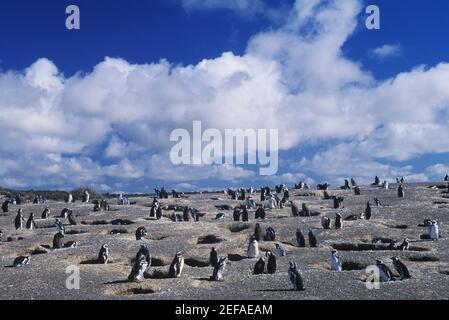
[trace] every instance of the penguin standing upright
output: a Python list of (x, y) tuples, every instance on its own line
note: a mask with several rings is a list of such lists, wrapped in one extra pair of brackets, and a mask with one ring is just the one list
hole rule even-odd
[(152, 259), (151, 255), (147, 246), (143, 245), (141, 245), (139, 250), (136, 255), (135, 259), (136, 261), (140, 259), (141, 255), (142, 256), (145, 258), (147, 267), (144, 271), (148, 271), (151, 266)]
[(291, 262), (290, 260), (289, 264), (289, 268), (288, 273), (289, 279), (292, 285), (293, 290), (298, 291), (303, 291), (304, 289), (304, 285), (302, 277), (300, 273), (297, 268), (296, 262)]
[(210, 254), (209, 262), (212, 267), (216, 267), (216, 266), (218, 263), (218, 254), (216, 250), (214, 249), (216, 248), (212, 248)]
[(260, 219), (264, 220), (266, 216), (266, 213), (262, 205), (259, 205), (255, 213), (255, 219)]
[(53, 241), (53, 248), (55, 249), (59, 249), (64, 247), (64, 245), (63, 241), (64, 235), (60, 232), (59, 232), (54, 236)]
[(49, 208), (47, 206), (43, 211), (41, 217), (43, 219), (48, 219), (50, 215), (50, 213), (51, 213)]
[(55, 226), (57, 230), (63, 234), (65, 234), (65, 228), (63, 223), (58, 219), (56, 219), (54, 226)]
[(331, 221), (329, 217), (322, 217), (321, 220), (321, 224), (324, 230), (325, 229), (330, 229), (331, 223)]
[(411, 278), (408, 268), (405, 265), (398, 257), (394, 257), (392, 258), (393, 264), (396, 270), (399, 274), (400, 276), (400, 280), (409, 279)]
[(305, 240), (305, 238), (300, 229), (301, 228), (297, 228), (296, 235), (296, 237), (297, 243), (299, 247), (303, 247), (303, 249), (306, 245)]
[(244, 222), (248, 222), (249, 220), (249, 215), (247, 210), (245, 206), (242, 211), (242, 221)]
[(269, 274), (273, 274), (276, 272), (277, 268), (277, 259), (275, 255), (270, 251), (266, 253), (267, 261), (267, 271)]
[(410, 243), (408, 238), (405, 238), (403, 242), (397, 249), (401, 251), (408, 251), (410, 247)]
[(402, 185), (399, 185), (398, 188), (397, 193), (398, 191), (398, 197), (400, 198), (404, 198), (405, 194), (404, 189)]
[(72, 210), (70, 210), (68, 214), (68, 220), (70, 224), (71, 225), (73, 226), (77, 225), (77, 224), (74, 214)]
[(110, 253), (109, 247), (107, 244), (103, 244), (101, 248), (99, 253), (98, 258), (99, 263), (103, 264), (107, 264), (109, 259), (109, 251)]
[(177, 252), (169, 268), (169, 276), (173, 278), (177, 278), (181, 276), (184, 265), (184, 264), (183, 252), (181, 251), (178, 252)]
[(338, 251), (334, 249), (331, 253), (331, 270), (334, 271), (342, 271), (342, 264), (340, 258), (338, 254)]
[(136, 230), (135, 237), (136, 235), (136, 240), (141, 240), (148, 235), (147, 229), (144, 227), (140, 227)]
[(162, 208), (159, 206), (156, 211), (156, 218), (157, 220), (161, 220), (162, 216)]
[(233, 214), (233, 218), (234, 222), (239, 222), (240, 220), (241, 212), (240, 208), (235, 208)]
[(372, 215), (372, 211), (370, 202), (368, 201), (365, 209), (364, 216), (366, 220), (370, 220)]
[(15, 229), (18, 230), (23, 228), (23, 224), (24, 220), (22, 213), (22, 209), (20, 208), (15, 218)]
[(3, 213), (7, 213), (9, 212), (9, 208), (10, 200), (7, 200), (3, 202), (2, 205), (2, 209)]
[(3, 239), (3, 233), (1, 229), (0, 231), (0, 243), (2, 243)]
[(299, 210), (295, 203), (292, 201), (290, 201), (292, 214), (293, 217), (298, 217), (299, 215)]
[(434, 221), (431, 221), (427, 228), (428, 228), (429, 235), (431, 240), (438, 240), (439, 238), (439, 227), (437, 221), (433, 220)]
[(262, 229), (260, 225), (258, 224), (260, 223), (256, 223), (255, 227), (254, 236), (257, 241), (261, 241), (262, 239)]
[(33, 230), (35, 228), (37, 228), (36, 224), (34, 220), (34, 213), (31, 213), (26, 223), (26, 229)]
[(265, 262), (264, 257), (261, 257), (256, 263), (254, 267), (254, 272), (253, 270), (254, 275), (256, 275), (263, 274), (265, 269)]
[(267, 241), (275, 241), (276, 237), (276, 235), (275, 231), (272, 227), (268, 227), (266, 230), (266, 234), (264, 240)]
[(306, 204), (304, 202), (302, 205), (302, 216), (306, 217), (310, 217), (310, 210)]
[(250, 241), (248, 246), (247, 253), (248, 258), (255, 258), (259, 257), (259, 248), (257, 240), (253, 237), (251, 237)]
[(380, 278), (382, 282), (385, 282), (394, 281), (394, 277), (392, 272), (380, 259), (376, 260), (376, 266), (378, 267), (379, 273)]
[(65, 219), (67, 218), (69, 213), (71, 210), (69, 208), (65, 208), (61, 211), (60, 218), (64, 218)]
[(308, 237), (309, 239), (309, 243), (310, 247), (317, 247), (317, 239), (312, 230), (313, 229), (309, 229)]
[(342, 229), (343, 225), (343, 221), (342, 216), (340, 213), (337, 213), (335, 219), (335, 228), (338, 229)]
[(190, 220), (191, 215), (191, 211), (190, 211), (189, 207), (186, 206), (183, 211), (183, 218), (184, 222), (189, 222)]
[(222, 281), (223, 279), (226, 266), (226, 262), (227, 258), (225, 256), (224, 258), (220, 258), (220, 259), (215, 267), (213, 271), (213, 274), (211, 278), (212, 281)]
[(133, 282), (137, 282), (141, 281), (147, 268), (148, 268), (148, 263), (144, 255), (140, 255), (135, 261), (133, 267), (129, 276), (128, 275), (128, 280)]
[(287, 255), (286, 251), (285, 250), (281, 244), (279, 243), (277, 243), (275, 244), (276, 248), (276, 253), (279, 257), (283, 257)]

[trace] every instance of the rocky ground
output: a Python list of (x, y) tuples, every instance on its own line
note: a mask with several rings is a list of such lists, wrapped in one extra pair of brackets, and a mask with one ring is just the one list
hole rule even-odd
[[(236, 223), (232, 221), (232, 211), (220, 211), (214, 206), (227, 204), (233, 207), (241, 202), (228, 199), (224, 194), (205, 194), (191, 195), (187, 198), (162, 200), (162, 205), (188, 205), (205, 214), (199, 222), (171, 222), (172, 211), (164, 211), (164, 217), (159, 221), (149, 219), (151, 198), (133, 198), (137, 203), (127, 207), (113, 205), (110, 212), (93, 212), (93, 204), (76, 203), (69, 205), (77, 217), (78, 226), (67, 226), (65, 241), (79, 241), (79, 248), (53, 251), (51, 247), (54, 234), (54, 219), (67, 204), (50, 201), (51, 218), (47, 220), (35, 220), (39, 229), (15, 231), (12, 224), (19, 206), (10, 206), (10, 213), (0, 214), (0, 228), (4, 234), (0, 249), (1, 256), (0, 299), (236, 299), (240, 300), (283, 299), (295, 300), (312, 299), (447, 299), (449, 295), (449, 196), (442, 189), (430, 189), (431, 184), (405, 184), (406, 197), (402, 199), (397, 197), (396, 185), (391, 185), (392, 190), (382, 190), (377, 187), (362, 187), (362, 195), (355, 196), (353, 191), (329, 190), (329, 194), (344, 196), (344, 208), (335, 210), (332, 201), (324, 200), (322, 191), (291, 191), (291, 198), (300, 207), (303, 202), (321, 214), (310, 218), (292, 217), (290, 207), (268, 212), (266, 221), (259, 221), (264, 231), (269, 225), (276, 230), (277, 238), (288, 252), (287, 256), (278, 258), (278, 270), (276, 274), (253, 275), (252, 271), (257, 259), (246, 259), (246, 251), (249, 237), (254, 231), (254, 212), (250, 211), (250, 223)], [(368, 290), (365, 285), (365, 267), (375, 264), (376, 258), (382, 258), (394, 271), (390, 258), (397, 254), (409, 268), (412, 279), (382, 284), (378, 290)], [(377, 197), (384, 203), (382, 207), (373, 209), (373, 220), (346, 221), (342, 230), (323, 230), (320, 222), (321, 216), (335, 217), (335, 213), (340, 212), (346, 217), (363, 212), (367, 201)], [(129, 283), (125, 281), (132, 267), (132, 259), (143, 242), (149, 246), (154, 262), (148, 278), (139, 283)], [(207, 264), (211, 247), (216, 248), (220, 256), (228, 256), (224, 282), (209, 282), (213, 269)], [(306, 290), (302, 292), (291, 291), (287, 273), (289, 261), (296, 261), (304, 278)], [(320, 242), (318, 248), (300, 248), (296, 247), (295, 232), (299, 225), (305, 234), (310, 226)], [(176, 279), (167, 278), (169, 264), (178, 250), (184, 250), (186, 265), (181, 277)], [(428, 231), (421, 225), (426, 217), (439, 221), (442, 238), (438, 242), (421, 239)], [(66, 285), (66, 268), (72, 265), (80, 267), (80, 290), (67, 290)], [(411, 251), (385, 251), (388, 239), (396, 239), (400, 242), (407, 237), (412, 241)], [(330, 272), (330, 250), (337, 247), (344, 264), (344, 272)], [(95, 264), (101, 245), (107, 242), (111, 249), (110, 263), (106, 265)], [(22, 255), (31, 255), (31, 263), (23, 268), (11, 268), (14, 258)], [(43, 205), (23, 204), (24, 217), (35, 211), (37, 219), (44, 209)], [(150, 233), (145, 241), (135, 241), (135, 229), (144, 225)], [(260, 241), (260, 250), (274, 250), (276, 243)], [(121, 218), (129, 224), (120, 226), (112, 225), (111, 221)], [(218, 212), (227, 212), (225, 221), (214, 220)], [(382, 239), (386, 245), (374, 246), (371, 241), (376, 238)]]

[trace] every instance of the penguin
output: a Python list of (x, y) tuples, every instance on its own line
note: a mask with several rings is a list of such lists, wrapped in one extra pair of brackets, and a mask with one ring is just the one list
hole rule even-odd
[(3, 233), (1, 229), (0, 231), (0, 243), (2, 243), (3, 239)]
[(43, 211), (41, 217), (43, 219), (48, 219), (50, 215), (51, 212), (49, 208), (47, 206)]
[(144, 255), (140, 255), (135, 261), (133, 267), (129, 276), (128, 275), (128, 280), (133, 282), (137, 282), (141, 281), (144, 276), (144, 274), (148, 267), (148, 263)]
[(331, 198), (331, 197), (327, 191), (324, 191), (323, 196), (325, 201), (326, 200), (330, 200)]
[(285, 250), (281, 244), (277, 243), (275, 244), (276, 248), (276, 253), (279, 257), (283, 257), (288, 255), (287, 254)]
[(36, 224), (34, 220), (34, 213), (31, 213), (26, 223), (26, 229), (30, 230), (34, 230), (32, 229), (37, 228)]
[(241, 217), (242, 215), (242, 220), (243, 222), (247, 222), (249, 221), (249, 217), (247, 209), (244, 207), (242, 211)]
[(20, 208), (15, 218), (15, 229), (18, 230), (23, 228), (23, 224), (24, 220), (22, 213), (23, 210)]
[(54, 226), (55, 226), (57, 230), (63, 234), (65, 234), (65, 228), (63, 223), (58, 219), (56, 219)]
[(74, 226), (78, 224), (77, 223), (74, 215), (72, 210), (70, 210), (68, 214), (68, 220), (70, 224), (70, 225)]
[(312, 230), (313, 229), (309, 229), (309, 231), (308, 235), (310, 247), (317, 247), (317, 239)]
[(9, 212), (9, 208), (10, 200), (7, 200), (3, 202), (2, 205), (2, 209), (3, 213), (7, 213)]
[(259, 224), (260, 223), (256, 223), (255, 227), (254, 236), (257, 241), (261, 241), (262, 239), (262, 229)]
[(191, 214), (190, 209), (186, 206), (183, 211), (183, 218), (184, 222), (189, 222), (190, 220)]
[(226, 216), (226, 214), (224, 213), (218, 213), (215, 218), (215, 220), (224, 220)]
[(211, 278), (212, 281), (222, 281), (223, 279), (226, 266), (226, 263), (227, 257), (223, 257), (225, 258), (220, 258), (220, 259), (215, 267), (213, 271), (213, 274)]
[(268, 227), (266, 230), (266, 234), (264, 240), (265, 241), (275, 241), (276, 237), (276, 235), (275, 231), (272, 227)]
[(64, 235), (60, 232), (59, 232), (54, 236), (53, 241), (53, 248), (56, 249), (60, 249), (64, 247), (64, 245), (63, 241)]
[(302, 216), (306, 217), (310, 217), (310, 211), (308, 207), (304, 202), (302, 205)]
[(212, 248), (210, 254), (209, 262), (212, 267), (216, 267), (218, 263), (218, 254), (216, 250), (214, 249), (216, 248)]
[(160, 207), (158, 207), (156, 211), (156, 218), (157, 220), (161, 220), (162, 216), (162, 208)]
[(401, 281), (405, 279), (410, 279), (411, 277), (408, 269), (402, 261), (397, 257), (394, 257), (392, 258), (393, 264), (397, 272), (399, 273)]
[(265, 262), (264, 257), (261, 257), (256, 263), (254, 267), (254, 269), (253, 274), (256, 275), (263, 274), (265, 269)]
[(380, 207), (381, 205), (381, 204), (380, 200), (376, 197), (374, 199), (374, 204), (376, 207)]
[(75, 241), (70, 241), (64, 244), (64, 248), (74, 248), (78, 247), (78, 243)]
[(250, 241), (248, 246), (247, 253), (248, 258), (255, 258), (259, 257), (259, 248), (257, 240), (253, 237), (251, 237)]
[(439, 227), (437, 221), (435, 221), (433, 220), (427, 228), (428, 228), (429, 235), (431, 240), (438, 240), (439, 238)]
[(153, 205), (150, 210), (150, 214), (149, 216), (150, 218), (154, 218), (156, 215), (157, 206)]
[(184, 252), (181, 251), (177, 252), (169, 268), (169, 276), (173, 278), (178, 278), (180, 277), (183, 270), (184, 264), (184, 260), (183, 253)]
[(365, 211), (364, 216), (366, 220), (370, 220), (372, 215), (371, 205), (369, 201), (368, 200)]
[(349, 180), (351, 181), (351, 185), (352, 187), (356, 187), (357, 185), (356, 181), (352, 178)]
[(407, 237), (406, 240), (405, 238), (403, 242), (400, 246), (399, 245), (397, 249), (401, 251), (408, 251), (410, 247), (409, 239)]
[(72, 203), (73, 201), (73, 195), (70, 193), (69, 193), (66, 198), (66, 203)]
[(358, 186), (357, 185), (354, 189), (354, 195), (358, 196), (361, 195), (361, 188)]
[(293, 217), (298, 217), (299, 215), (299, 210), (295, 203), (292, 201), (290, 201), (292, 214)]
[(70, 210), (71, 209), (65, 208), (61, 211), (60, 218), (64, 218), (65, 219), (67, 218), (70, 211)]
[(89, 203), (90, 199), (90, 195), (88, 191), (86, 190), (85, 190), (82, 200), (84, 203)]
[(98, 257), (98, 262), (101, 264), (106, 264), (108, 263), (110, 250), (108, 244), (103, 244), (100, 250)]
[(148, 235), (147, 229), (144, 227), (140, 227), (136, 230), (135, 234), (136, 238), (137, 241), (141, 240)]
[(269, 250), (266, 254), (267, 260), (267, 271), (269, 274), (273, 274), (276, 272), (277, 268), (277, 259), (275, 255), (270, 251)]
[(389, 185), (388, 181), (385, 180), (383, 183), (382, 188), (385, 190), (389, 190)]
[(324, 230), (325, 229), (330, 229), (331, 223), (331, 221), (329, 217), (322, 217), (321, 220), (321, 224)]
[(302, 248), (306, 247), (305, 238), (300, 229), (301, 228), (297, 228), (296, 234), (296, 238), (298, 246), (298, 247), (302, 247)]
[(387, 248), (389, 250), (396, 250), (396, 245), (397, 241), (393, 239), (392, 239), (389, 244)]
[(342, 197), (334, 197), (333, 199), (333, 203), (334, 209), (339, 209), (341, 207), (342, 203), (344, 200), (344, 198)]
[(342, 271), (342, 264), (340, 258), (338, 254), (338, 251), (334, 249), (334, 250), (331, 251), (331, 270), (334, 271)]
[(380, 185), (380, 180), (378, 176), (376, 176), (375, 179), (374, 183), (371, 185), (376, 186)]
[(139, 250), (136, 255), (135, 260), (136, 261), (141, 260), (139, 259), (143, 256), (144, 257), (146, 262), (146, 266), (147, 266), (144, 272), (148, 270), (151, 266), (152, 258), (148, 248), (144, 245), (141, 245)]
[(400, 198), (404, 198), (405, 194), (405, 192), (403, 186), (400, 184), (398, 187), (397, 194), (398, 192), (398, 197)]
[(296, 262), (291, 262), (290, 260), (289, 265), (288, 274), (290, 282), (291, 282), (293, 290), (298, 291), (303, 291), (305, 290), (302, 277), (300, 273), (297, 269), (297, 267)]
[(379, 271), (380, 279), (383, 282), (387, 282), (394, 281), (394, 277), (392, 271), (379, 259), (377, 259), (376, 262), (376, 266), (377, 266)]
[(234, 222), (240, 222), (241, 210), (239, 208), (235, 208), (233, 214), (233, 218)]
[(29, 256), (20, 256), (15, 259), (13, 263), (13, 267), (16, 268), (22, 267), (29, 264), (31, 259), (31, 257)]
[(335, 227), (337, 230), (342, 229), (343, 225), (343, 221), (342, 216), (340, 213), (337, 213), (335, 219)]
[(256, 211), (255, 214), (255, 219), (260, 219), (265, 220), (266, 214), (266, 213), (263, 207), (261, 206), (263, 205), (259, 205), (259, 206)]

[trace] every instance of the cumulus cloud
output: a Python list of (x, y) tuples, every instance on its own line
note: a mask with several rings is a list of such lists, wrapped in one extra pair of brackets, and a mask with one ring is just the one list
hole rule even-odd
[(387, 58), (392, 57), (398, 56), (402, 54), (402, 48), (400, 45), (396, 44), (397, 45), (391, 45), (387, 44), (382, 46), (381, 46), (371, 50), (370, 53), (371, 56), (383, 59)]
[[(228, 129), (279, 129), (279, 149), (292, 152), (303, 145), (333, 145), (327, 149), (311, 156), (297, 155), (285, 162), (295, 162), (297, 171), (271, 178), (292, 181), (306, 177), (302, 172), (339, 179), (346, 176), (357, 176), (370, 182), (375, 174), (389, 177), (418, 174), (410, 166), (398, 167), (388, 165), (389, 161), (406, 161), (423, 154), (449, 152), (448, 128), (449, 114), (449, 64), (442, 63), (432, 67), (422, 66), (401, 73), (390, 79), (378, 81), (358, 63), (345, 57), (342, 48), (356, 28), (362, 3), (357, 0), (340, 1), (302, 0), (295, 3), (283, 25), (254, 35), (249, 42), (245, 54), (239, 55), (229, 52), (186, 66), (174, 65), (165, 60), (146, 64), (132, 64), (123, 59), (106, 57), (89, 73), (79, 73), (69, 78), (64, 77), (55, 64), (44, 57), (25, 70), (0, 72), (0, 128), (3, 137), (0, 149), (4, 166), (0, 166), (0, 183), (11, 186), (36, 185), (73, 186), (95, 182), (103, 189), (124, 187), (131, 181), (150, 179), (187, 183), (209, 180), (230, 182), (251, 181), (257, 176), (254, 171), (233, 166), (172, 166), (168, 156), (170, 131), (177, 128), (190, 129), (194, 120), (201, 120), (204, 128)], [(247, 6), (264, 5), (257, 1), (211, 1), (184, 0), (184, 6), (192, 8), (202, 7), (242, 10)]]

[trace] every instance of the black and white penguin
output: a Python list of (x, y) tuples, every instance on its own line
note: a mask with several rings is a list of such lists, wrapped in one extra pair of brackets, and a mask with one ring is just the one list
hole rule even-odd
[(254, 236), (257, 241), (261, 241), (262, 239), (262, 229), (260, 225), (258, 224), (260, 223), (256, 223), (255, 227)]
[(169, 276), (172, 278), (177, 278), (181, 276), (183, 270), (184, 264), (184, 260), (183, 253), (184, 252), (181, 251), (177, 252), (169, 268)]
[(305, 237), (304, 237), (303, 233), (302, 233), (300, 228), (297, 228), (296, 234), (296, 238), (298, 246), (303, 248), (306, 247)]
[(29, 256), (20, 256), (15, 259), (13, 263), (13, 267), (17, 268), (22, 267), (29, 264), (31, 259), (31, 257)]
[(341, 214), (339, 213), (337, 213), (335, 219), (335, 227), (337, 230), (342, 229), (343, 225), (343, 219)]
[(64, 235), (60, 232), (59, 232), (54, 236), (53, 241), (53, 249), (60, 249), (64, 247), (64, 243), (63, 241)]
[(375, 179), (374, 183), (371, 185), (376, 186), (380, 185), (380, 180), (378, 176), (376, 176)]
[(364, 214), (364, 216), (366, 220), (370, 220), (372, 215), (372, 211), (370, 202), (368, 200)]
[(55, 226), (57, 230), (63, 234), (65, 234), (65, 228), (63, 223), (58, 219), (56, 219), (54, 226)]
[(256, 263), (254, 267), (254, 269), (253, 274), (256, 275), (263, 274), (265, 269), (265, 261), (263, 255)]
[(376, 196), (374, 199), (374, 204), (376, 207), (380, 207), (381, 206), (381, 202)]
[(235, 208), (233, 214), (233, 218), (234, 222), (238, 222), (240, 221), (241, 213), (241, 209), (239, 208)]
[(267, 263), (267, 271), (269, 274), (273, 274), (276, 272), (277, 268), (277, 259), (275, 255), (270, 251), (268, 251), (267, 253), (266, 251)]
[(211, 280), (214, 281), (222, 281), (224, 277), (224, 273), (226, 268), (226, 262), (227, 258), (225, 256), (224, 258), (220, 258), (220, 259), (215, 267), (213, 271), (213, 275), (211, 276)]
[(338, 254), (338, 251), (334, 249), (331, 252), (331, 270), (334, 271), (342, 271), (342, 263)]
[(98, 257), (98, 262), (101, 264), (106, 264), (108, 263), (110, 250), (108, 244), (103, 244), (100, 250)]
[(325, 229), (330, 229), (331, 225), (331, 219), (328, 217), (324, 217), (324, 215), (321, 219), (321, 224), (324, 230)]
[(356, 187), (357, 185), (356, 181), (352, 178), (349, 180), (351, 181), (351, 185), (352, 187)]
[(309, 243), (310, 247), (317, 247), (317, 239), (312, 230), (313, 229), (309, 229), (308, 237), (309, 239)]
[(162, 216), (162, 208), (159, 206), (156, 211), (156, 218), (157, 220), (161, 220)]
[(431, 220), (428, 226), (427, 226), (430, 239), (433, 240), (438, 240), (439, 238), (439, 229), (438, 222), (434, 220)]
[(64, 218), (65, 219), (67, 218), (69, 213), (71, 210), (69, 208), (65, 208), (61, 211), (60, 218)]
[(354, 189), (354, 195), (358, 196), (361, 195), (361, 188), (358, 186), (357, 185)]
[(3, 239), (3, 233), (1, 229), (0, 231), (0, 243), (2, 243)]
[(264, 220), (266, 216), (266, 214), (265, 210), (262, 205), (259, 205), (255, 213), (255, 219), (260, 219)]
[(74, 241), (70, 241), (64, 244), (64, 248), (74, 248), (78, 247), (78, 242)]
[(242, 221), (244, 222), (248, 222), (249, 220), (249, 215), (247, 210), (245, 206), (242, 210), (241, 217), (242, 217)]
[(344, 200), (344, 198), (342, 197), (334, 197), (333, 199), (333, 203), (334, 209), (339, 209), (341, 207), (342, 203)]
[(189, 207), (186, 206), (183, 211), (183, 221), (185, 222), (189, 222), (191, 217), (191, 213)]
[(398, 257), (394, 257), (392, 258), (393, 264), (396, 270), (399, 274), (400, 276), (400, 280), (409, 279), (411, 278), (408, 268), (405, 265)]
[(21, 208), (17, 210), (19, 211), (18, 212), (15, 218), (14, 225), (15, 223), (15, 229), (18, 230), (23, 228), (23, 224), (24, 220), (22, 213), (23, 210)]
[(249, 242), (249, 243), (247, 251), (247, 257), (251, 259), (251, 258), (255, 258), (259, 257), (259, 248), (258, 241), (252, 236)]
[(209, 262), (212, 267), (216, 267), (216, 266), (218, 263), (218, 254), (216, 250), (214, 249), (216, 248), (212, 248), (210, 253)]
[(272, 227), (268, 227), (266, 230), (266, 234), (264, 240), (265, 241), (275, 241), (276, 237), (276, 235), (275, 231)]
[(215, 220), (224, 220), (226, 216), (226, 214), (224, 213), (218, 213), (215, 218)]
[(304, 286), (303, 279), (300, 273), (297, 268), (296, 262), (291, 262), (290, 260), (289, 265), (288, 274), (293, 290), (298, 291), (304, 291)]
[(135, 233), (136, 239), (137, 241), (141, 240), (148, 235), (147, 229), (144, 227), (142, 226), (138, 228)]
[(7, 200), (3, 202), (2, 205), (2, 209), (3, 213), (7, 213), (9, 212), (9, 208), (10, 200)]
[(290, 201), (292, 214), (293, 217), (297, 217), (301, 214), (299, 214), (299, 209), (293, 201)]
[(277, 243), (275, 244), (276, 248), (276, 253), (279, 257), (283, 257), (288, 255), (287, 254), (285, 250), (281, 244), (279, 243)]
[(397, 242), (396, 240), (392, 239), (389, 244), (387, 248), (389, 250), (396, 250), (396, 246)]
[(141, 255), (142, 256), (145, 258), (147, 267), (144, 271), (147, 271), (151, 266), (152, 258), (149, 250), (147, 246), (143, 245), (141, 245), (139, 250), (136, 255), (135, 259), (136, 261), (140, 259)]
[(128, 275), (128, 280), (134, 282), (138, 282), (142, 280), (144, 276), (144, 274), (148, 267), (148, 263), (144, 255), (140, 255), (135, 261), (133, 267), (129, 276)]
[(406, 240), (405, 238), (403, 242), (400, 246), (399, 245), (397, 249), (401, 251), (408, 251), (410, 247), (410, 243), (408, 238), (406, 238)]
[(47, 206), (43, 211), (41, 217), (43, 219), (48, 219), (51, 213), (50, 209)]
[(405, 192), (403, 186), (400, 184), (398, 187), (397, 194), (398, 192), (398, 197), (400, 198), (404, 198), (405, 194)]
[(69, 193), (66, 198), (65, 201), (67, 203), (72, 203), (73, 201), (73, 195), (70, 193)]
[(35, 229), (36, 227), (37, 229), (37, 226), (34, 220), (34, 213), (30, 213), (30, 215), (26, 223), (26, 229), (31, 230)]
[(302, 211), (300, 213), (301, 216), (306, 217), (310, 217), (310, 210), (306, 204), (304, 202), (302, 205)]
[(70, 225), (74, 226), (77, 225), (77, 222), (74, 214), (72, 210), (70, 210), (68, 214), (68, 220), (70, 224)]
[(380, 279), (383, 283), (384, 282), (394, 281), (394, 277), (392, 272), (381, 260), (377, 259), (376, 262), (376, 266), (378, 267)]

